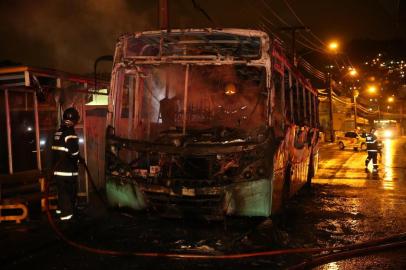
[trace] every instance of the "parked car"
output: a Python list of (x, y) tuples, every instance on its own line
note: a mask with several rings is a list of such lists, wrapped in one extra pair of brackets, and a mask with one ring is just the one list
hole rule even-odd
[(361, 150), (366, 150), (366, 141), (365, 137), (364, 137), (359, 134), (355, 132), (345, 132), (345, 133), (340, 136), (341, 135), (338, 135), (336, 140), (338, 144), (338, 146), (340, 150), (344, 150), (346, 148), (352, 148), (356, 151)]

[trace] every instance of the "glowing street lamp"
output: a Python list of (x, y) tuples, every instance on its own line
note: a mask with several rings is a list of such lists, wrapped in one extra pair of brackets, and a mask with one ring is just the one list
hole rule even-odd
[(368, 87), (368, 92), (372, 94), (376, 93), (377, 91), (377, 90), (376, 86), (372, 85)]
[(328, 49), (331, 51), (335, 52), (337, 51), (339, 47), (339, 43), (336, 41), (331, 41), (328, 45)]
[(393, 103), (394, 101), (394, 97), (389, 97), (387, 101), (390, 103)]
[[(329, 73), (328, 71), (328, 80), (329, 100), (329, 109), (330, 134), (331, 142), (334, 142), (335, 136), (334, 137), (333, 111), (332, 92), (332, 69)], [(329, 51), (333, 54), (329, 56), (332, 58), (336, 56), (339, 46), (338, 42), (334, 41), (331, 41), (327, 46), (327, 51)], [(330, 68), (333, 69), (331, 64)]]
[(350, 69), (349, 74), (350, 76), (355, 77), (359, 74), (358, 73), (356, 69), (355, 68), (351, 68), (353, 69)]

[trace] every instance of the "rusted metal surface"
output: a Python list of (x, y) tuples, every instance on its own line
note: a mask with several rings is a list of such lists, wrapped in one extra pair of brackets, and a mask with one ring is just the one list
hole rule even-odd
[[(278, 211), (286, 199), (290, 197), (309, 181), (317, 168), (317, 130), (313, 103), (315, 92), (305, 78), (286, 61), (277, 42), (270, 53), (270, 39), (264, 32), (251, 30), (229, 29), (185, 29), (187, 30), (154, 31), (123, 35), (117, 43), (112, 76), (106, 144), (106, 180), (108, 197), (112, 205), (131, 207), (135, 209), (152, 208), (162, 212), (180, 215), (199, 213), (203, 216), (241, 215), (246, 216), (268, 216)], [(206, 96), (214, 97), (215, 80), (226, 89), (232, 81), (239, 86), (241, 91), (248, 91), (254, 98), (238, 93), (236, 86), (232, 84), (225, 93), (208, 100)], [(281, 73), (280, 90), (271, 81), (274, 71)], [(286, 67), (295, 78), (294, 83), (291, 77), (284, 80)], [(289, 106), (292, 114), (289, 119), (283, 112)], [(219, 113), (226, 114), (224, 122), (219, 121)], [(293, 113), (297, 113), (300, 122), (294, 123)], [(251, 115), (243, 112), (247, 107), (252, 109)], [(234, 100), (223, 95), (236, 95)], [(240, 46), (238, 51), (232, 50), (233, 46)], [(289, 105), (284, 92), (289, 93)], [(172, 127), (165, 131), (165, 123)], [(270, 62), (272, 57), (278, 60), (274, 63)], [(295, 82), (296, 90), (290, 90)], [(192, 122), (195, 117), (201, 122)], [(247, 126), (244, 131), (241, 122)], [(294, 104), (301, 104), (300, 109)], [(142, 111), (143, 105), (148, 110)]]
[(105, 186), (105, 150), (106, 118), (107, 110), (106, 106), (86, 106), (86, 134), (87, 142), (86, 146), (87, 152), (87, 164), (92, 175), (93, 180), (98, 188), (101, 188)]

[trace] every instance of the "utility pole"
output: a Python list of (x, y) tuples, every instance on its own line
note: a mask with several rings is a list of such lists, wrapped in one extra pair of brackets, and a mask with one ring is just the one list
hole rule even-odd
[(279, 28), (279, 30), (287, 32), (290, 32), (292, 37), (292, 44), (291, 46), (292, 52), (291, 51), (292, 57), (292, 64), (293, 62), (294, 66), (297, 66), (296, 55), (296, 32), (302, 30), (309, 31), (309, 28), (304, 26), (295, 26), (291, 27), (283, 27)]
[(356, 98), (358, 97), (354, 96), (354, 129), (357, 129), (357, 105)]
[(335, 138), (334, 134), (334, 130), (333, 113), (333, 107), (332, 94), (333, 90), (332, 83), (332, 75), (330, 71), (328, 74), (328, 82), (327, 88), (328, 86), (329, 103), (329, 107), (330, 133), (330, 138), (331, 142), (334, 142)]
[(169, 19), (168, 0), (159, 0), (158, 14), (159, 20), (159, 28), (162, 30), (168, 30), (169, 28)]
[(357, 100), (356, 100), (359, 94), (359, 91), (358, 90), (354, 90), (353, 94), (354, 102), (354, 129), (357, 129)]

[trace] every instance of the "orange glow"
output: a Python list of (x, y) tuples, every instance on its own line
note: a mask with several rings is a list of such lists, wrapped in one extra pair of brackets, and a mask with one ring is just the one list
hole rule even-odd
[(376, 86), (373, 85), (368, 87), (368, 92), (372, 94), (376, 93), (377, 91), (377, 90)]
[(349, 72), (349, 75), (353, 77), (357, 76), (358, 74), (357, 70), (353, 68), (353, 70), (352, 68)]
[(229, 95), (233, 95), (237, 93), (237, 90), (235, 84), (232, 83), (228, 83), (225, 88), (225, 94), (231, 96)]
[(394, 190), (394, 186), (393, 177), (394, 177), (393, 164), (394, 148), (393, 141), (390, 139), (386, 139), (384, 142), (384, 158), (382, 162), (382, 166), (384, 169), (385, 173), (383, 179), (384, 180), (382, 184), (384, 190)]
[(331, 41), (328, 45), (329, 50), (334, 51), (336, 51), (338, 49), (339, 45), (340, 44), (336, 41)]

